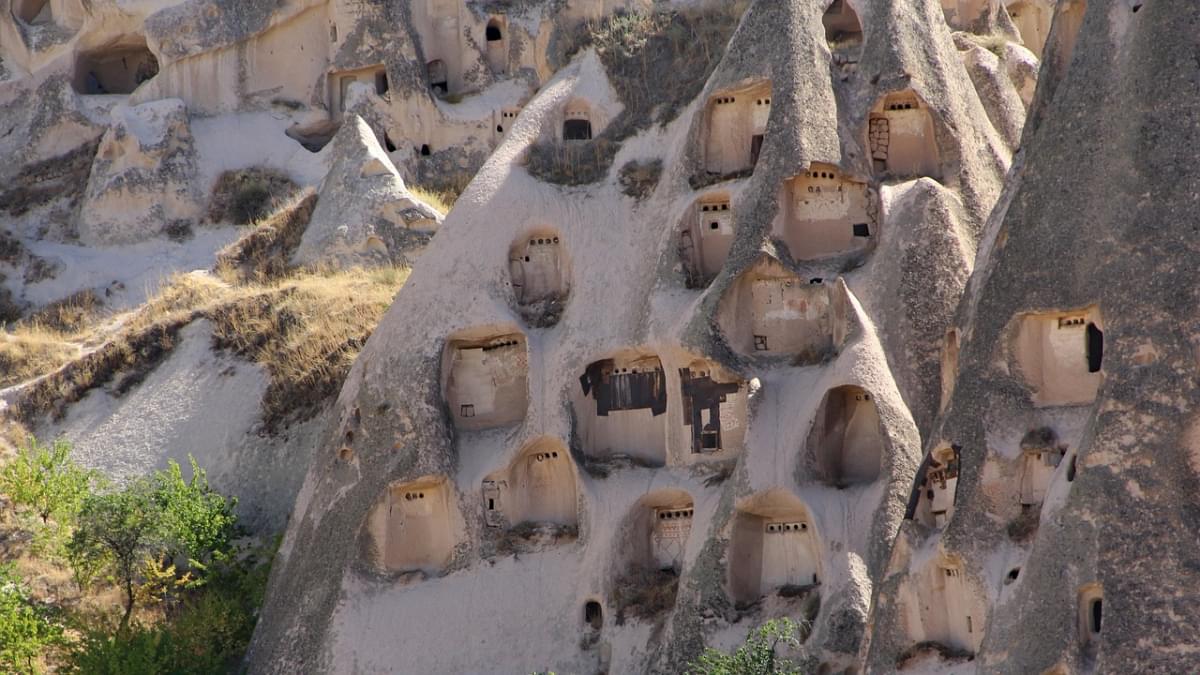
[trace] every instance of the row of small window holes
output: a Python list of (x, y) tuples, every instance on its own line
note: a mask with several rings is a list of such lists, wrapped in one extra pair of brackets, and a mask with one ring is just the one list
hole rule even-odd
[(891, 111), (919, 109), (919, 104), (912, 102), (901, 102), (899, 103), (887, 104), (886, 110)]
[(425, 498), (425, 493), (421, 492), (406, 492), (404, 495), (404, 499), (407, 501), (411, 501), (423, 499)]
[(684, 509), (682, 510), (659, 511), (657, 515), (660, 520), (689, 519), (693, 517), (694, 509)]
[[(717, 104), (730, 104), (736, 102), (736, 97), (717, 97), (714, 102)], [(771, 105), (771, 99), (769, 98), (756, 99), (755, 105)]]
[(801, 522), (795, 523), (768, 523), (765, 527), (765, 532), (770, 533), (779, 533), (797, 531), (803, 532), (807, 531), (808, 527), (807, 523)]

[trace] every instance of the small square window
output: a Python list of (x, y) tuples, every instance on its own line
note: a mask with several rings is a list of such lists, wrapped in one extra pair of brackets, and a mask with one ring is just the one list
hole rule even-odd
[(466, 418), (475, 416), (475, 406), (472, 404), (462, 404), (460, 407), (460, 416)]
[(767, 336), (755, 335), (754, 338), (754, 347), (756, 351), (764, 351), (768, 350), (767, 340)]
[(853, 224), (853, 236), (858, 237), (870, 237), (870, 231), (869, 224), (865, 223)]

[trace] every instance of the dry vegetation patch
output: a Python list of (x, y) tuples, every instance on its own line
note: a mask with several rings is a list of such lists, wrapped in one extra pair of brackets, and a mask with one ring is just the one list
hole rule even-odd
[(213, 187), (208, 216), (210, 222), (232, 222), (236, 224), (251, 224), (269, 216), (297, 196), (301, 189), (284, 173), (276, 169), (261, 167), (251, 167), (244, 169), (225, 171), (217, 179)]
[[(263, 420), (272, 432), (284, 423), (310, 417), (327, 397), (335, 395), (352, 363), (406, 277), (407, 272), (392, 268), (373, 270), (356, 269), (334, 272), (298, 271), (282, 279), (264, 282), (229, 283), (209, 274), (194, 273), (176, 276), (161, 292), (127, 318), (103, 344), (22, 390), (12, 405), (13, 417), (31, 427), (46, 413), (60, 419), (69, 404), (79, 401), (92, 389), (106, 385), (114, 395), (122, 396), (161, 363), (175, 346), (179, 330), (201, 317), (212, 321), (214, 346), (229, 349), (263, 366), (271, 378), (263, 403)], [(30, 364), (26, 373), (41, 374)]]

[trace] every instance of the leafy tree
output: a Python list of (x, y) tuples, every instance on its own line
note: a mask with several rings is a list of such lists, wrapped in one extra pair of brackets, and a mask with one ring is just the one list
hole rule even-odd
[(7, 673), (38, 673), (36, 659), (50, 647), (62, 643), (63, 633), (61, 625), (54, 621), (47, 611), (32, 602), (28, 590), (14, 570), (13, 564), (0, 566), (0, 671)]
[[(161, 597), (168, 590), (199, 585), (204, 582), (203, 573), (213, 561), (228, 562), (232, 557), (232, 542), (237, 533), (235, 508), (237, 499), (227, 498), (210, 489), (204, 471), (190, 458), (193, 475), (191, 481), (184, 481), (179, 464), (171, 460), (167, 469), (156, 472), (151, 478), (134, 480), (121, 489), (89, 496), (81, 506), (76, 530), (68, 546), (69, 557), (82, 586), (102, 571), (109, 571), (117, 580), (125, 595), (125, 611), (120, 626), (125, 630), (139, 597)], [(180, 583), (166, 583), (164, 569), (176, 573), (170, 559), (184, 554), (194, 570), (180, 571)], [(143, 579), (151, 580), (153, 588), (139, 595), (137, 588)]]
[(194, 457), (189, 456), (192, 473), (191, 481), (184, 481), (179, 463), (172, 460), (166, 470), (157, 472), (152, 479), (154, 500), (161, 514), (160, 530), (172, 549), (169, 553), (186, 555), (190, 565), (203, 570), (214, 560), (219, 560), (229, 555), (233, 539), (237, 534), (235, 509), (237, 497), (227, 498), (209, 487), (206, 472), (199, 467)]
[(799, 624), (788, 618), (772, 619), (751, 632), (744, 643), (729, 655), (711, 647), (687, 668), (689, 675), (799, 675), (801, 671), (795, 664), (776, 655), (776, 648), (780, 645), (799, 648)]
[(101, 571), (108, 570), (115, 576), (125, 595), (125, 608), (120, 627), (126, 629), (135, 604), (135, 584), (139, 577), (139, 568), (146, 558), (156, 557), (164, 548), (161, 538), (160, 515), (149, 481), (138, 479), (119, 490), (90, 495), (84, 501), (79, 513), (77, 527), (68, 546), (69, 558), (80, 582), (85, 583)]
[[(72, 447), (66, 440), (58, 439), (48, 446), (39, 443), (36, 438), (30, 437), (25, 447), (21, 448), (15, 458), (0, 470), (0, 492), (6, 493), (16, 506), (31, 510), (41, 520), (41, 532), (53, 535), (62, 530), (74, 517), (97, 477), (96, 473), (78, 466), (70, 457)], [(50, 528), (52, 518), (59, 527), (54, 530)]]

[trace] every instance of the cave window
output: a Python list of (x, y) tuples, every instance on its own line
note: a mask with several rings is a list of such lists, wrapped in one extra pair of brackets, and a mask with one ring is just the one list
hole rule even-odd
[(384, 137), (385, 147), (388, 152), (395, 152), (397, 148), (395, 144), (388, 134), (385, 131)]
[(756, 165), (759, 158), (763, 142), (764, 136), (763, 134), (757, 134), (751, 137), (751, 149), (750, 153), (751, 157), (751, 164), (752, 166)]
[(852, 225), (853, 231), (853, 236), (858, 237), (870, 237), (870, 231), (869, 224), (865, 223), (857, 223)]
[(445, 62), (439, 59), (427, 63), (427, 71), (431, 86), (435, 94), (442, 95), (449, 94), (447, 68)]
[(563, 128), (563, 138), (566, 141), (579, 140), (590, 140), (592, 137), (592, 129), (590, 121), (586, 119), (569, 119), (564, 121)]
[(768, 351), (769, 349), (767, 342), (767, 336), (761, 335), (754, 335), (754, 347), (755, 351)]
[(585, 604), (584, 611), (584, 620), (591, 629), (596, 630), (600, 630), (603, 625), (603, 611), (601, 605), (595, 601), (589, 601)]
[(1100, 634), (1102, 626), (1102, 598), (1093, 598), (1089, 604), (1089, 626), (1090, 632), (1094, 635)]
[(427, 144), (423, 144), (420, 149), (420, 156), (431, 156), (431, 151), (430, 146)]
[(493, 42), (502, 40), (502, 33), (500, 28), (496, 21), (494, 20), (488, 24), (485, 31), (485, 37), (488, 42)]
[(1073, 482), (1076, 476), (1076, 456), (1072, 456), (1068, 466), (1067, 475), (1067, 482)]
[(375, 73), (375, 85), (376, 93), (381, 96), (389, 92), (389, 83), (386, 71), (385, 70), (381, 70)]
[(1093, 373), (1099, 372), (1101, 369), (1103, 354), (1103, 332), (1093, 323), (1088, 323), (1086, 330), (1086, 346), (1088, 366), (1088, 372)]

